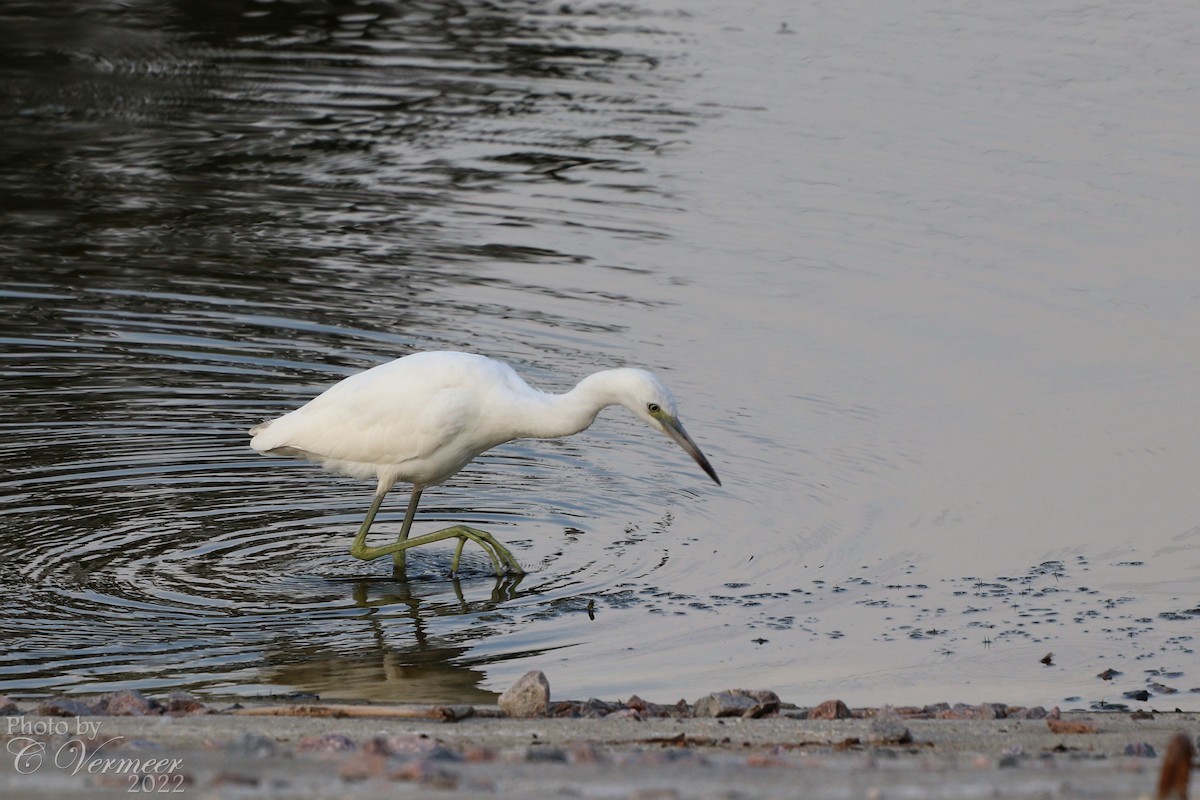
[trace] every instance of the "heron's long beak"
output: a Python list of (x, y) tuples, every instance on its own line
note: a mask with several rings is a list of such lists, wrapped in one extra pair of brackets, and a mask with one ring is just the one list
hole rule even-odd
[(717, 485), (722, 484), (714, 469), (678, 420), (668, 414), (664, 414), (660, 419), (665, 433), (682, 447)]

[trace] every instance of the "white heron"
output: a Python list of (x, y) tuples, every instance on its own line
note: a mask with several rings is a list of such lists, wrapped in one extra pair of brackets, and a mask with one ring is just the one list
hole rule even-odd
[[(338, 474), (377, 481), (375, 497), (350, 549), (351, 555), (365, 561), (392, 554), (396, 571), (404, 571), (408, 549), (448, 539), (458, 539), (450, 570), (456, 573), (465, 542), (474, 541), (489, 555), (497, 574), (524, 572), (509, 550), (485, 530), (459, 525), (408, 538), (422, 491), (447, 480), (480, 454), (500, 444), (522, 438), (554, 438), (572, 435), (588, 428), (602, 409), (619, 404), (678, 443), (719, 486), (718, 475), (678, 419), (676, 402), (670, 391), (649, 371), (633, 368), (609, 369), (592, 374), (561, 395), (532, 389), (509, 365), (483, 356), (458, 352), (422, 352), (399, 358), (347, 377), (301, 407), (250, 429), (251, 447), (260, 453), (304, 458)], [(412, 492), (398, 538), (393, 544), (367, 546), (366, 536), (386, 494), (399, 480), (413, 484)]]

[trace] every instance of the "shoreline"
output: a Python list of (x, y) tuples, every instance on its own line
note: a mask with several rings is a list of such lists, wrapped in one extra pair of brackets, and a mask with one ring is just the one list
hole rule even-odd
[[(313, 798), (395, 795), (448, 798), (547, 797), (713, 798), (962, 796), (1131, 798), (1152, 797), (1169, 743), (1182, 732), (1194, 744), (1200, 731), (1200, 712), (1047, 712), (1047, 717), (978, 718), (997, 704), (957, 707), (976, 718), (929, 718), (924, 710), (905, 708), (860, 709), (851, 718), (804, 718), (825, 707), (830, 715), (851, 711), (830, 702), (809, 710), (785, 706), (758, 716), (726, 716), (644, 715), (628, 708), (599, 717), (508, 717), (497, 706), (341, 705), (319, 703), (255, 703), (216, 709), (198, 703), (186, 710), (183, 696), (175, 694), (176, 710), (130, 716), (37, 714), (37, 707), (8, 706), (0, 721), (0, 795), (34, 798), (114, 797), (148, 792), (209, 797)], [(121, 692), (106, 697), (108, 707), (134, 712), (141, 695)], [(551, 705), (577, 712), (599, 701)]]

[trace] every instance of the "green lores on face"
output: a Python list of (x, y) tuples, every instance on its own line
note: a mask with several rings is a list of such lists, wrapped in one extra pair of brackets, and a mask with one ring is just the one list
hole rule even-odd
[(721, 481), (711, 465), (676, 417), (659, 404), (651, 402), (647, 406), (647, 412), (660, 426), (664, 432), (684, 449), (716, 484), (720, 485)]

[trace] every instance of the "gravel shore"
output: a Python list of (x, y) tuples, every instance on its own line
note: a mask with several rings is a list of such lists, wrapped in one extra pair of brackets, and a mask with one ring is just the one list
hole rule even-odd
[[(891, 797), (1122, 798), (1154, 797), (1164, 751), (1181, 732), (1194, 742), (1200, 731), (1200, 713), (1063, 713), (1057, 718), (929, 718), (931, 711), (918, 709), (857, 710), (855, 719), (807, 719), (807, 710), (786, 708), (761, 717), (650, 716), (620, 711), (598, 718), (577, 717), (509, 718), (496, 707), (354, 707), (314, 705), (209, 708), (134, 716), (49, 716), (11, 705), (0, 725), (7, 752), (0, 754), (0, 796), (30, 798), (116, 797), (145, 792), (201, 797), (310, 798), (400, 796), (449, 798), (556, 797), (663, 799), (678, 798), (887, 798)], [(552, 711), (572, 713), (571, 705), (556, 704)]]

